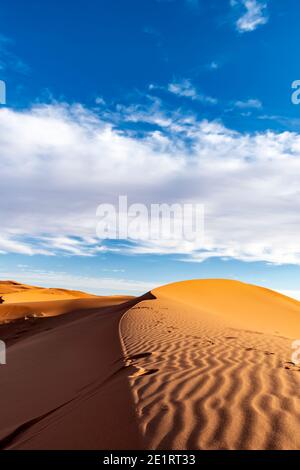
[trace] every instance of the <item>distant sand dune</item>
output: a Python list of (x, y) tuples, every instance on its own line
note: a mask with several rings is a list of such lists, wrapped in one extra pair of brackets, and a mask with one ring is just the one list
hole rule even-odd
[(46, 317), (59, 315), (78, 310), (88, 310), (113, 305), (117, 305), (133, 298), (132, 296), (97, 296), (79, 291), (54, 288), (46, 288), (30, 286), (18, 283), (14, 281), (0, 281), (0, 296), (3, 296), (4, 303), (0, 305), (0, 323), (7, 323), (13, 320), (24, 318), (27, 319), (34, 317)]
[(157, 289), (152, 292), (158, 299), (141, 302), (126, 313), (120, 323), (127, 356), (133, 358), (136, 369), (130, 380), (145, 446), (154, 449), (300, 449), (300, 369), (290, 363), (291, 351), (291, 338), (300, 338), (300, 303), (271, 291), (233, 281), (210, 280), (179, 283)]
[(59, 288), (47, 288), (32, 286), (24, 284), (19, 283), (15, 281), (0, 281), (0, 296), (2, 296), (6, 304), (11, 303), (15, 303), (32, 302), (54, 300), (63, 300), (79, 298), (86, 298), (95, 297), (94, 295), (85, 293), (80, 291), (63, 289)]

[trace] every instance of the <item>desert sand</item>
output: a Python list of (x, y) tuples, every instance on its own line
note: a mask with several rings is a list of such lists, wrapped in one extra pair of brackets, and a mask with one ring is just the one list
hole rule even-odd
[(9, 281), (0, 281), (0, 296), (2, 296), (6, 304), (9, 303), (21, 303), (25, 302), (38, 301), (75, 299), (80, 298), (84, 298), (97, 297), (94, 295), (79, 291), (74, 290), (70, 290), (58, 288), (48, 288), (32, 286), (8, 280)]
[[(300, 337), (300, 302), (269, 290), (235, 281), (221, 280), (197, 280), (173, 284), (159, 288), (139, 298), (102, 297), (30, 302), (31, 316), (16, 318), (0, 326), (0, 338), (7, 343), (7, 364), (0, 367), (0, 385), (2, 405), (0, 411), (0, 449), (284, 449), (300, 449), (300, 368), (291, 362), (291, 342)], [(35, 311), (42, 312), (48, 309), (51, 315), (35, 315)], [(5, 308), (16, 308), (15, 302)]]
[(49, 288), (37, 287), (19, 283), (15, 281), (0, 281), (0, 295), (3, 299), (4, 303), (0, 305), (0, 325), (4, 323), (8, 323), (13, 320), (25, 318), (27, 320), (33, 317), (47, 317), (59, 315), (74, 311), (80, 310), (84, 311), (104, 306), (113, 305), (117, 305), (133, 298), (132, 296), (98, 296), (79, 291), (55, 288)]
[[(134, 406), (128, 384), (127, 371), (124, 362), (122, 345), (119, 334), (119, 322), (122, 314), (137, 301), (119, 297), (92, 299), (73, 299), (73, 310), (69, 312), (69, 301), (54, 301), (49, 303), (63, 309), (57, 316), (34, 316), (16, 319), (0, 326), (0, 339), (6, 342), (7, 350), (6, 365), (0, 365), (0, 393), (2, 406), (0, 408), (0, 449), (124, 449), (140, 447), (140, 435), (135, 418)], [(42, 302), (31, 302), (30, 307), (34, 312), (35, 306), (39, 309)], [(14, 308), (15, 304), (11, 304), (8, 308)]]
[(121, 322), (121, 329), (128, 356), (140, 356), (136, 362), (137, 370), (130, 380), (144, 444), (149, 449), (300, 449), (300, 369), (291, 363), (291, 340), (300, 337), (300, 303), (271, 291), (234, 281), (212, 280), (177, 283), (157, 289), (152, 292), (156, 299), (144, 301), (135, 306), (124, 315)]

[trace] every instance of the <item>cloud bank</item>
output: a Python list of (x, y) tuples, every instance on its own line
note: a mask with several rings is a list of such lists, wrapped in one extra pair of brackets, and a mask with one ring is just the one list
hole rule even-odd
[[(233, 258), (241, 260), (300, 264), (299, 230), (300, 226), (299, 195), (300, 157), (300, 135), (294, 132), (243, 134), (227, 128), (220, 122), (199, 121), (192, 115), (185, 115), (177, 111), (171, 114), (156, 107), (147, 111), (139, 107), (119, 108), (118, 112), (106, 111), (99, 115), (79, 105), (51, 104), (22, 111), (0, 109), (1, 184), (0, 189), (0, 208), (1, 218), (0, 251), (28, 254), (90, 256), (112, 249), (122, 252), (173, 254), (184, 260), (198, 262), (210, 257)], [(166, 241), (142, 241), (128, 245), (114, 243), (113, 248), (96, 238), (96, 209), (99, 203), (116, 203), (120, 194), (128, 195), (129, 203), (176, 203), (194, 202), (205, 205), (205, 239), (203, 243), (182, 241), (170, 244)], [(138, 130), (126, 127), (129, 121), (141, 126)]]

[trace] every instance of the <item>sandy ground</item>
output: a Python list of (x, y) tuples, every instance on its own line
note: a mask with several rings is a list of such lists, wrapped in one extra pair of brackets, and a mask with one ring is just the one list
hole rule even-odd
[(153, 290), (153, 295), (158, 298), (141, 302), (128, 311), (122, 318), (121, 329), (128, 355), (136, 357), (136, 371), (130, 379), (144, 445), (152, 449), (300, 449), (300, 369), (291, 363), (291, 340), (300, 337), (300, 303), (271, 291), (233, 281), (212, 280), (180, 283)]
[(125, 366), (122, 343), (119, 334), (119, 321), (124, 312), (134, 304), (134, 300), (117, 305), (99, 306), (93, 310), (82, 305), (80, 310), (51, 318), (33, 318), (28, 321), (18, 320), (0, 327), (0, 337), (5, 340), (8, 346), (7, 355), (7, 364), (0, 366), (0, 394), (1, 398), (0, 419), (0, 449), (120, 449), (141, 448), (140, 437), (128, 381), (128, 373), (130, 369)]
[(30, 308), (31, 315), (0, 325), (0, 336), (7, 344), (7, 364), (0, 367), (0, 448), (7, 449), (300, 449), (300, 368), (291, 362), (291, 342), (300, 337), (300, 303), (269, 290), (233, 281), (209, 280), (183, 282), (159, 288), (140, 298), (118, 297), (80, 298), (6, 305), (6, 308)]

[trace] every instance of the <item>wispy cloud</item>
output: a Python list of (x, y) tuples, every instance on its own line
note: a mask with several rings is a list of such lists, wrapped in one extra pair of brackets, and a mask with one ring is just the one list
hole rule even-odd
[(1, 279), (12, 279), (26, 284), (44, 287), (57, 287), (74, 290), (80, 290), (99, 295), (112, 295), (117, 294), (140, 295), (145, 293), (156, 287), (155, 282), (149, 282), (129, 279), (125, 279), (117, 277), (107, 277), (85, 276), (74, 275), (67, 272), (53, 271), (48, 271), (37, 269), (23, 268), (21, 267), (17, 270), (8, 271), (0, 268), (0, 275)]
[(262, 107), (262, 103), (260, 100), (256, 99), (247, 99), (249, 100), (241, 101), (237, 101), (234, 103), (235, 107), (242, 109), (261, 109)]
[(18, 73), (27, 75), (29, 72), (29, 66), (19, 57), (15, 54), (12, 50), (14, 43), (11, 39), (5, 36), (0, 34), (0, 69), (3, 73), (8, 70), (11, 70)]
[(149, 35), (152, 36), (159, 38), (161, 36), (160, 32), (156, 29), (150, 26), (145, 26), (143, 29), (143, 31), (144, 33)]
[(251, 32), (255, 30), (260, 26), (265, 25), (268, 21), (267, 4), (265, 1), (255, 0), (231, 0), (230, 2), (232, 7), (240, 9), (241, 7), (244, 11), (243, 14), (237, 19), (236, 24), (237, 29), (240, 33)]
[(220, 68), (220, 63), (216, 61), (212, 61), (212, 62), (208, 64), (207, 68), (211, 70), (216, 70)]
[(97, 96), (95, 99), (95, 103), (100, 106), (105, 106), (106, 103), (103, 97), (101, 96)]
[(217, 99), (199, 92), (189, 79), (184, 79), (179, 81), (175, 81), (169, 84), (167, 88), (169, 92), (181, 97), (187, 98), (208, 104), (217, 104)]

